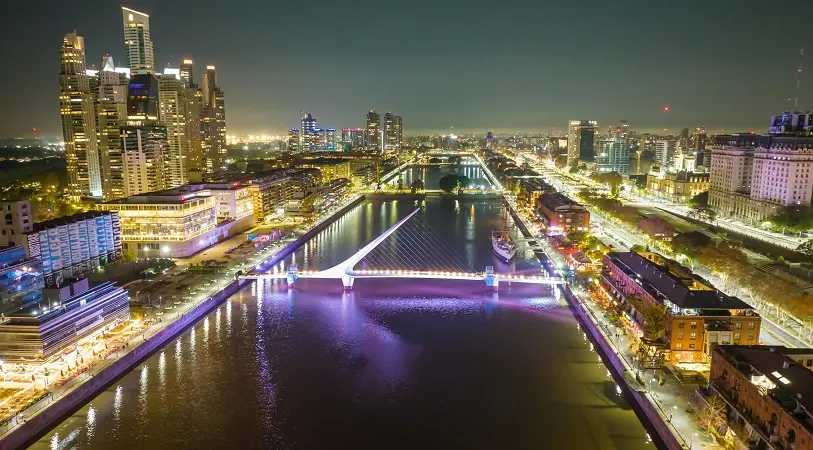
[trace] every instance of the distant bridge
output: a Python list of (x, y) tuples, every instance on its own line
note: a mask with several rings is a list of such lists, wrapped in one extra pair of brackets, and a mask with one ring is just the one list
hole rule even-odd
[[(534, 276), (505, 274), (499, 274), (494, 272), (493, 266), (487, 266), (484, 272), (473, 272), (463, 269), (458, 265), (456, 270), (415, 270), (390, 268), (386, 269), (355, 269), (355, 266), (367, 256), (391, 235), (420, 211), (419, 207), (343, 262), (324, 270), (316, 271), (300, 271), (296, 265), (291, 265), (286, 273), (269, 273), (242, 275), (242, 278), (257, 279), (285, 279), (289, 286), (293, 286), (298, 279), (340, 279), (346, 289), (352, 289), (356, 279), (371, 278), (428, 279), (455, 280), (470, 280), (483, 281), (488, 286), (497, 289), (501, 281), (513, 283), (544, 284), (563, 284), (563, 279), (542, 274)], [(431, 242), (424, 242), (434, 247), (443, 247), (436, 237), (423, 234), (419, 236)], [(420, 261), (424, 255), (405, 254), (407, 258)], [(405, 245), (414, 250), (415, 242), (407, 242)]]

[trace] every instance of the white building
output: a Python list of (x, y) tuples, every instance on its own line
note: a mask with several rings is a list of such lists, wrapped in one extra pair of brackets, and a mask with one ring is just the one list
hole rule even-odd
[(0, 240), (0, 247), (19, 245), (23, 245), (25, 238), (24, 234), (33, 231), (33, 220), (30, 203), (27, 199), (20, 201), (0, 201)]
[(671, 139), (663, 139), (661, 140), (656, 140), (653, 145), (654, 158), (653, 162), (659, 163), (662, 168), (665, 168), (672, 165), (674, 157), (677, 153), (677, 147), (678, 143), (677, 140)]
[(127, 48), (127, 65), (130, 69), (132, 74), (155, 74), (154, 54), (153, 45), (150, 34), (149, 15), (122, 6), (125, 45)]
[(186, 180), (186, 159), (188, 152), (188, 145), (185, 108), (187, 103), (184, 93), (184, 83), (180, 76), (178, 69), (173, 69), (176, 73), (167, 71), (158, 78), (159, 91), (158, 95), (159, 119), (166, 129), (168, 146), (165, 158), (167, 164), (166, 173), (166, 183), (168, 188), (182, 186)]

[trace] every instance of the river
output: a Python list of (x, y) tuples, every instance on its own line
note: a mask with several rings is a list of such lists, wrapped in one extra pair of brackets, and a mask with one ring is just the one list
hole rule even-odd
[[(482, 282), (359, 280), (353, 291), (344, 292), (339, 280), (300, 280), (296, 289), (288, 291), (283, 282), (263, 280), (241, 291), (45, 435), (31, 447), (37, 449), (125, 449), (220, 448), (321, 449), (344, 448), (652, 449), (652, 443), (555, 288), (535, 285), (502, 285), (498, 294), (488, 290)], [(490, 232), (505, 225), (500, 203), (489, 200), (462, 201), (428, 198), (418, 218), (446, 240), (457, 255), (476, 271), (493, 264), (498, 272), (540, 273), (531, 252), (521, 252), (509, 266), (496, 261), (490, 249)], [(343, 260), (415, 208), (414, 201), (364, 202), (303, 246), (283, 266), (295, 262), (303, 269), (325, 268)]]

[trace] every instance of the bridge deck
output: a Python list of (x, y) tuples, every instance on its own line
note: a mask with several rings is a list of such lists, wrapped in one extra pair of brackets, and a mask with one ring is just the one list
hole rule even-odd
[[(425, 272), (412, 271), (353, 271), (346, 274), (354, 279), (377, 278), (423, 279), (461, 280), (468, 281), (483, 281), (486, 275), (482, 273)], [(563, 280), (555, 277), (514, 275), (508, 274), (494, 274), (494, 279), (503, 282), (537, 284), (562, 284)], [(320, 271), (299, 271), (296, 276), (301, 279), (335, 279), (335, 277)], [(270, 273), (266, 274), (244, 275), (243, 278), (260, 279), (287, 279), (287, 273)]]

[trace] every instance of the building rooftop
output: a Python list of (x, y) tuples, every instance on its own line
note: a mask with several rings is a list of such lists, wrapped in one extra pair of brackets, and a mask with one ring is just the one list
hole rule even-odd
[(159, 191), (143, 193), (127, 197), (106, 202), (103, 204), (149, 204), (153, 203), (168, 204), (182, 204), (187, 202), (196, 200), (202, 197), (210, 197), (212, 190), (220, 191), (229, 190), (238, 190), (247, 187), (247, 184), (229, 181), (228, 182), (194, 183), (183, 185), (175, 188)]
[(754, 308), (736, 297), (729, 296), (713, 288), (707, 281), (692, 273), (684, 267), (673, 261), (663, 258), (671, 265), (673, 270), (666, 266), (658, 264), (645, 258), (636, 252), (610, 252), (606, 256), (612, 260), (615, 265), (625, 271), (631, 278), (636, 280), (655, 297), (662, 296), (659, 300), (665, 299), (681, 308), (688, 309), (713, 310), (751, 310)]
[(61, 217), (47, 221), (34, 224), (34, 232), (41, 231), (64, 225), (111, 214), (111, 212), (103, 211), (97, 211), (89, 211), (68, 216)]
[(575, 209), (584, 209), (582, 205), (566, 196), (557, 192), (551, 192), (540, 195), (537, 199), (537, 201), (543, 204), (547, 209), (552, 211), (557, 208), (566, 207), (578, 207)]
[[(775, 386), (768, 391), (771, 397), (779, 403), (809, 429), (813, 428), (813, 421), (810, 416), (813, 411), (813, 371), (801, 365), (788, 355), (801, 354), (813, 354), (813, 349), (789, 348), (778, 346), (756, 346), (726, 345), (716, 347), (715, 351), (719, 353), (727, 359), (743, 374), (748, 378), (764, 376)], [(803, 407), (805, 411), (799, 411), (799, 406)]]

